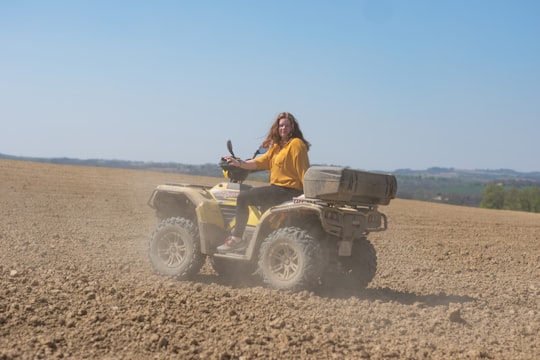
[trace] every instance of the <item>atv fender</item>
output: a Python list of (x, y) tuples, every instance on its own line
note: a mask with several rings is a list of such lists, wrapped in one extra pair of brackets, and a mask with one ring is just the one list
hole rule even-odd
[(211, 247), (209, 244), (212, 239), (219, 239), (223, 237), (224, 221), (218, 203), (212, 197), (205, 187), (195, 185), (175, 184), (170, 184), (166, 185), (159, 185), (152, 194), (148, 202), (148, 205), (164, 215), (165, 218), (176, 216), (184, 217), (195, 221), (199, 231), (201, 243), (200, 249), (202, 253), (208, 254)]
[(252, 241), (247, 250), (248, 257), (252, 256), (266, 236), (272, 231), (280, 227), (289, 226), (296, 226), (310, 231), (314, 233), (321, 230), (326, 235), (334, 237), (337, 241), (338, 252), (339, 256), (351, 256), (354, 239), (362, 239), (371, 232), (384, 231), (387, 227), (387, 221), (386, 216), (378, 211), (376, 207), (367, 207), (357, 208), (322, 206), (317, 201), (299, 201), (297, 202), (289, 202), (272, 208), (265, 212), (254, 234), (256, 241)]
[(268, 209), (262, 216), (257, 227), (255, 229), (252, 239), (250, 242), (246, 251), (246, 257), (250, 259), (255, 256), (262, 242), (268, 234), (277, 229), (286, 225), (296, 225), (304, 223), (307, 218), (316, 218), (317, 220), (316, 226), (320, 228), (322, 209), (318, 206), (308, 203), (298, 203), (288, 202)]

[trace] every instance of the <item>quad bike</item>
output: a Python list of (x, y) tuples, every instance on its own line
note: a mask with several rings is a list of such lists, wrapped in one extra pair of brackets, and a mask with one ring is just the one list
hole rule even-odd
[[(313, 166), (308, 169), (304, 178), (304, 195), (267, 209), (252, 206), (243, 238), (247, 245), (242, 251), (219, 253), (216, 249), (230, 233), (235, 224), (234, 219), (237, 195), (253, 186), (243, 183), (251, 171), (231, 166), (221, 159), (220, 165), (228, 182), (221, 182), (212, 187), (184, 184), (171, 184), (159, 185), (153, 192), (147, 204), (155, 210), (159, 221), (149, 240), (148, 252), (150, 261), (156, 271), (160, 274), (186, 280), (197, 274), (208, 257), (214, 270), (220, 275), (229, 277), (257, 273), (269, 287), (290, 291), (313, 290), (322, 284), (341, 285), (358, 289), (365, 288), (375, 275), (377, 264), (376, 250), (367, 237), (368, 233), (387, 230), (387, 216), (378, 211), (378, 205), (387, 205), (397, 192), (397, 182), (393, 175), (368, 172), (341, 167)], [(228, 150), (235, 157), (230, 141), (227, 142)], [(253, 157), (259, 155), (259, 149)]]

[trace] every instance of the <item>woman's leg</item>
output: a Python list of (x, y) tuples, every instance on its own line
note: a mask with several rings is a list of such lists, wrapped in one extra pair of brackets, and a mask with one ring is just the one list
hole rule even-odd
[(248, 207), (251, 205), (260, 206), (266, 209), (270, 207), (292, 199), (294, 196), (299, 196), (302, 192), (299, 190), (272, 185), (267, 186), (257, 187), (239, 193), (237, 200), (236, 219), (235, 217), (236, 224), (233, 230), (232, 235), (236, 237), (241, 238), (244, 232), (249, 216), (249, 211)]

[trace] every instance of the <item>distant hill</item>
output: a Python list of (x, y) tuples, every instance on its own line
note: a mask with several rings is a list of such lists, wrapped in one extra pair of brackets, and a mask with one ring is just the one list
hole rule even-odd
[[(540, 186), (540, 172), (519, 172), (509, 169), (499, 169), (495, 170), (483, 169), (468, 170), (451, 168), (433, 167), (424, 170), (400, 169), (391, 172), (398, 178), (398, 198), (443, 202), (457, 205), (478, 206), (485, 186), (491, 183), (498, 183), (509, 187)], [(13, 156), (0, 153), (0, 159), (9, 159), (27, 161), (74, 165), (145, 170), (215, 177), (222, 177), (222, 172), (218, 164), (209, 163), (198, 165), (189, 165), (171, 162), (166, 163), (116, 160), (60, 158), (42, 158)], [(267, 177), (266, 172), (250, 174), (250, 179), (266, 181)]]
[(482, 193), (486, 185), (493, 183), (501, 184), (506, 187), (518, 187), (533, 186), (540, 187), (540, 172), (531, 172), (525, 173), (507, 169), (490, 170), (486, 169), (467, 170), (451, 168), (432, 167), (426, 170), (399, 169), (394, 172), (398, 180), (398, 198), (445, 202), (450, 204), (470, 206), (479, 206)]
[[(196, 165), (191, 165), (172, 162), (149, 162), (137, 161), (115, 160), (93, 159), (56, 158), (48, 158), (26, 157), (8, 155), (0, 153), (0, 159), (7, 159), (57, 164), (89, 166), (143, 170), (195, 175), (214, 177), (223, 177), (222, 171), (218, 164), (211, 163)], [(256, 180), (262, 177), (263, 181), (265, 172), (250, 175), (251, 179)]]
[(223, 173), (217, 164), (188, 165), (170, 162), (165, 163), (153, 162), (132, 161), (120, 160), (89, 159), (59, 158), (47, 158), (27, 157), (13, 156), (0, 153), (0, 159), (8, 159), (59, 164), (116, 168), (134, 169), (176, 173), (221, 177)]
[(450, 168), (436, 167), (432, 167), (425, 170), (399, 169), (394, 171), (395, 175), (411, 176), (437, 177), (450, 178), (454, 178), (458, 177), (463, 178), (494, 181), (492, 180), (514, 180), (518, 181), (522, 180), (529, 181), (540, 181), (540, 172), (519, 172), (509, 169), (496, 169), (498, 170), (482, 169), (469, 170)]

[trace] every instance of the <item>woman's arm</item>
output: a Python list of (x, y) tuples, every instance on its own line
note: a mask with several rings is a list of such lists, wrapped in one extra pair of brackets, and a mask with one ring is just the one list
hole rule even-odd
[(231, 156), (226, 156), (225, 158), (228, 164), (237, 167), (244, 169), (251, 170), (255, 170), (257, 169), (257, 165), (252, 159), (248, 160), (243, 160), (237, 159)]

